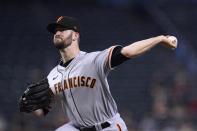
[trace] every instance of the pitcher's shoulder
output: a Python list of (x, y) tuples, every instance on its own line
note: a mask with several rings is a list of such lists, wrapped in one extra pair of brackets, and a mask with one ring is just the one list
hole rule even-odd
[(47, 75), (48, 80), (54, 79), (54, 77), (60, 75), (60, 73), (57, 68), (58, 68), (58, 65), (56, 66), (49, 72), (48, 77)]
[(87, 52), (84, 54), (84, 58), (93, 58), (97, 56), (101, 51), (94, 51), (92, 52)]

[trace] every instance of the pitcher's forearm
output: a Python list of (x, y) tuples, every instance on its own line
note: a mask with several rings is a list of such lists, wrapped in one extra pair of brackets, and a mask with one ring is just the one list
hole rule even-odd
[(131, 58), (142, 54), (146, 52), (161, 42), (162, 42), (164, 36), (159, 36), (155, 37), (139, 41), (133, 43), (127, 46), (123, 47), (122, 51), (120, 52), (124, 55), (129, 58)]

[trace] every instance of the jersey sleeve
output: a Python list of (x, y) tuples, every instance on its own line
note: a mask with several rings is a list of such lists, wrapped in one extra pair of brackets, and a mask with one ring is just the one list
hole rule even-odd
[(99, 72), (104, 73), (102, 74), (106, 75), (113, 69), (111, 65), (111, 58), (113, 49), (117, 46), (113, 46), (109, 48), (99, 52), (95, 58), (94, 62)]
[(117, 66), (130, 59), (130, 58), (127, 57), (121, 53), (121, 51), (123, 47), (119, 45), (120, 46), (117, 46), (113, 49), (111, 57), (111, 67), (114, 68)]

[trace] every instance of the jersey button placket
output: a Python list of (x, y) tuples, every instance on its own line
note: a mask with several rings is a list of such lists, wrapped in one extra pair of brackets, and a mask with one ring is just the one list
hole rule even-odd
[[(63, 74), (63, 78), (62, 82), (63, 88), (64, 89), (64, 87), (66, 80), (65, 82), (66, 78), (66, 70), (64, 70)], [(67, 90), (64, 90), (64, 92), (66, 96), (66, 99), (70, 97), (68, 97), (69, 92), (68, 94)]]
[[(67, 100), (69, 105), (73, 104), (71, 102), (70, 104), (71, 99), (71, 95), (69, 91), (69, 87), (68, 90), (67, 88), (65, 92)], [(68, 71), (67, 73), (68, 67), (66, 67), (64, 74), (64, 80), (66, 80), (70, 79), (66, 76), (68, 76)], [(72, 107), (71, 109), (73, 110)], [(64, 82), (65, 82), (66, 81), (64, 81)]]

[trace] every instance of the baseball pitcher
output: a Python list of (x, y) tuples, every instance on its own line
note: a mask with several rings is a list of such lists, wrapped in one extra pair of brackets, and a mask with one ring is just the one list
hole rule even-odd
[(116, 67), (129, 59), (140, 55), (146, 52), (155, 46), (161, 44), (171, 49), (177, 48), (177, 39), (173, 36), (163, 36), (163, 35), (136, 42), (124, 47), (120, 45), (114, 45), (102, 51), (91, 52), (89, 53), (79, 50), (80, 30), (79, 22), (74, 18), (66, 16), (60, 16), (56, 22), (52, 23), (47, 26), (48, 31), (54, 34), (53, 42), (55, 47), (58, 49), (61, 56), (61, 62), (55, 67), (54, 67), (46, 78), (36, 83), (29, 85), (21, 97), (19, 104), (21, 112), (33, 113), (37, 115), (45, 115), (49, 112), (51, 102), (56, 94), (61, 98), (63, 104), (63, 108), (67, 113), (70, 122), (56, 129), (56, 131), (128, 131), (125, 123), (118, 112), (117, 106), (111, 94), (107, 78), (108, 74)]

